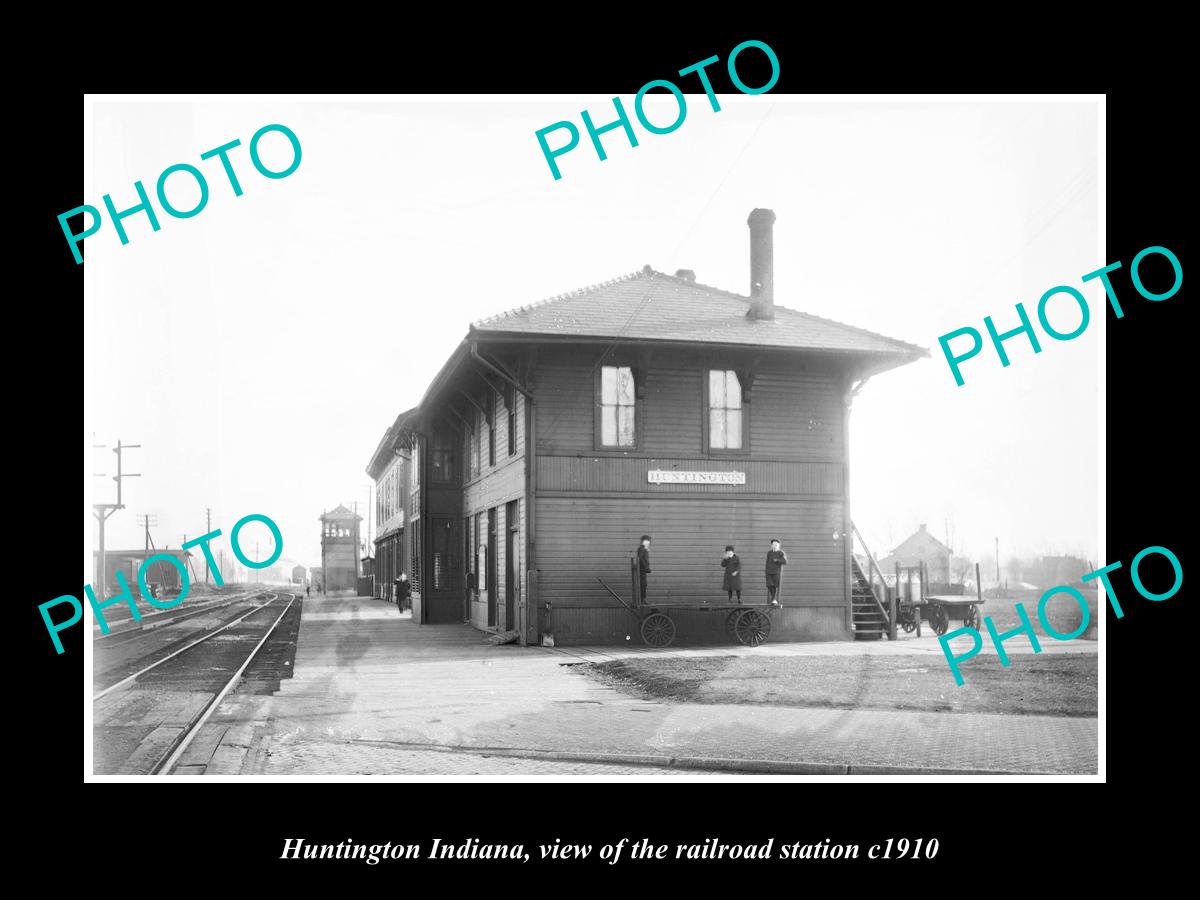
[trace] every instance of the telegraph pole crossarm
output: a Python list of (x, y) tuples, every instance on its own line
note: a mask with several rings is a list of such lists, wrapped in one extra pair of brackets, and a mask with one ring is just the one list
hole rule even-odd
[[(122, 479), (129, 477), (140, 477), (140, 473), (124, 473), (122, 469), (122, 453), (124, 449), (140, 448), (141, 445), (122, 444), (119, 439), (113, 451), (117, 456), (117, 473), (113, 478), (117, 485), (117, 500), (116, 504), (108, 503), (93, 504), (94, 514), (99, 523), (99, 565), (97, 589), (102, 600), (106, 598), (107, 584), (107, 575), (105, 537), (105, 522), (117, 510), (125, 508), (122, 499)], [(104, 444), (94, 444), (93, 448), (105, 448)], [(95, 473), (96, 477), (104, 477), (102, 473)]]

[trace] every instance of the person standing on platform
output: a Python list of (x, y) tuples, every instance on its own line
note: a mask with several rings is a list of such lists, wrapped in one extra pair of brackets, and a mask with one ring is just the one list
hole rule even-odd
[(766, 559), (766, 565), (765, 570), (768, 598), (770, 605), (777, 607), (781, 605), (778, 599), (779, 588), (781, 583), (781, 567), (788, 562), (786, 554), (781, 550), (781, 542), (777, 539), (772, 539)]
[(407, 609), (411, 609), (411, 586), (406, 573), (402, 572), (396, 581), (396, 599), (398, 611), (402, 612)]
[(640, 597), (644, 603), (647, 592), (647, 576), (651, 573), (650, 562), (650, 553), (651, 539), (649, 535), (643, 535), (641, 539), (640, 545), (637, 550), (637, 557), (640, 587)]
[(311, 595), (311, 584), (306, 584), (306, 598), (309, 598)]
[(728, 593), (728, 597), (731, 602), (736, 591), (738, 604), (741, 603), (742, 582), (740, 558), (736, 555), (734, 545), (726, 545), (725, 553), (720, 565), (724, 568), (723, 587)]

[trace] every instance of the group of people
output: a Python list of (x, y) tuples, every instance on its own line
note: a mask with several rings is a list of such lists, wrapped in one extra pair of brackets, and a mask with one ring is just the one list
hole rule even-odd
[[(787, 557), (778, 539), (772, 539), (766, 556), (765, 573), (767, 591), (769, 604), (777, 607), (781, 605), (778, 598), (781, 579), (782, 566), (788, 563)], [(736, 593), (737, 602), (741, 604), (743, 587), (741, 562), (733, 544), (727, 544), (720, 564), (724, 568), (723, 586), (731, 603)], [(644, 603), (647, 593), (648, 581), (647, 576), (651, 573), (650, 562), (651, 536), (643, 535), (637, 551), (637, 561), (640, 585), (640, 595)]]

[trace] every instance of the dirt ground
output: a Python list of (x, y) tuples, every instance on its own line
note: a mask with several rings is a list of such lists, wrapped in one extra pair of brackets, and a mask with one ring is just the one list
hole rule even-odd
[(1010, 667), (1002, 668), (996, 658), (974, 659), (962, 666), (965, 685), (957, 686), (945, 661), (925, 662), (918, 658), (885, 656), (769, 657), (638, 658), (577, 667), (587, 676), (639, 697), (679, 702), (725, 704), (761, 704), (810, 707), (1093, 717), (1097, 715), (1098, 661), (1094, 654), (1053, 656), (1013, 655)]

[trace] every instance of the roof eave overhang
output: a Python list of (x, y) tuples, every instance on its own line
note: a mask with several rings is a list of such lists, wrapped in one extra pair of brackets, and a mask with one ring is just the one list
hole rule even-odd
[(389, 427), (385, 432), (370, 460), (366, 469), (366, 473), (373, 480), (377, 480), (386, 468), (386, 463), (390, 456), (389, 450), (392, 445), (393, 428)]
[(654, 338), (639, 338), (635, 336), (612, 336), (491, 331), (472, 328), (469, 340), (515, 344), (527, 344), (534, 343), (611, 345), (615, 342), (625, 345), (663, 346), (677, 348), (737, 350), (793, 355), (802, 354), (817, 354), (842, 359), (858, 357), (867, 360), (878, 360), (881, 367), (871, 366), (870, 375), (931, 356), (926, 348), (899, 342), (894, 350), (877, 350), (779, 346), (734, 342), (681, 340)]

